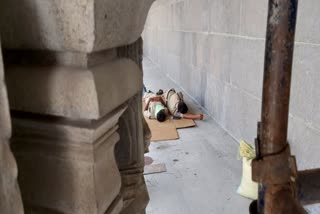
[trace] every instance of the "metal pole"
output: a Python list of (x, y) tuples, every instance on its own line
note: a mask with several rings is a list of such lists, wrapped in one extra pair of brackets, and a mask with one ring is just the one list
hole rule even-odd
[(305, 213), (295, 197), (295, 190), (296, 166), (294, 157), (290, 155), (290, 149), (287, 140), (288, 119), (290, 94), (291, 76), (294, 45), (295, 30), (297, 13), (298, 0), (269, 0), (269, 5), (266, 44), (263, 87), (262, 108), (261, 123), (259, 128), (257, 141), (256, 145), (257, 149), (257, 157), (253, 162), (252, 166), (253, 170), (253, 179), (261, 184), (263, 192), (259, 193), (261, 203), (258, 204), (259, 213), (269, 214), (300, 213)]
[(292, 64), (294, 46), (294, 42), (297, 8), (297, 0), (269, 0), (269, 10), (267, 32), (265, 57), (263, 89), (261, 134), (261, 144), (260, 151), (262, 156), (277, 153), (284, 149), (287, 143), (287, 132), (289, 107), (290, 91)]

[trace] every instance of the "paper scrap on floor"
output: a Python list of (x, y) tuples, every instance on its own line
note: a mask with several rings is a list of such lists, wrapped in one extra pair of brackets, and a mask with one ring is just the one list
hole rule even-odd
[(164, 163), (159, 163), (161, 164), (156, 164), (146, 165), (144, 168), (144, 175), (159, 173), (165, 172), (167, 171), (166, 166)]

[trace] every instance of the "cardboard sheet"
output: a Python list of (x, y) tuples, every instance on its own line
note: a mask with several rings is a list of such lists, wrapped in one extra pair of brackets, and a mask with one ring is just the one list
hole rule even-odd
[(174, 140), (179, 139), (179, 135), (178, 134), (177, 129), (183, 128), (194, 127), (196, 123), (192, 120), (184, 119), (175, 120), (170, 117), (166, 120), (166, 121), (161, 123), (156, 120), (145, 118), (148, 124), (151, 131), (152, 136), (151, 140), (152, 142), (168, 140)]
[[(165, 121), (161, 123), (154, 119), (150, 119), (146, 117), (145, 118), (145, 119), (149, 126), (152, 135), (151, 142), (161, 141), (170, 140), (174, 140), (179, 139), (179, 136), (177, 130), (178, 129), (193, 127), (197, 126), (196, 125), (194, 121), (189, 119), (175, 119), (170, 115)], [(144, 103), (142, 103), (142, 106), (144, 106)]]
[(176, 120), (171, 120), (174, 122), (176, 129), (180, 129), (184, 128), (195, 127), (196, 125), (194, 121), (190, 119), (180, 119)]
[(169, 120), (164, 121), (166, 122), (161, 123), (156, 120), (151, 120), (153, 119), (146, 118), (146, 122), (147, 122), (151, 131), (152, 136), (151, 141), (156, 142), (154, 141), (172, 140), (179, 139), (178, 133), (174, 124), (174, 123)]

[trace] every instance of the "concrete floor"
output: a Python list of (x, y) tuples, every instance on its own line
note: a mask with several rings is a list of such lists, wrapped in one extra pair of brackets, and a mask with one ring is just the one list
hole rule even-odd
[[(167, 168), (167, 172), (145, 176), (150, 196), (150, 202), (147, 208), (147, 214), (237, 214), (248, 213), (248, 208), (251, 201), (238, 195), (236, 191), (240, 182), (242, 166), (240, 160), (238, 160), (238, 143), (229, 135), (211, 118), (205, 114), (205, 121), (197, 121), (197, 127), (193, 128), (179, 130), (180, 140), (156, 142), (150, 144), (150, 152), (146, 156), (152, 157), (155, 163), (165, 163)], [(166, 90), (171, 88), (175, 88), (181, 90), (171, 79), (161, 73), (159, 67), (148, 59), (144, 59), (144, 83), (148, 90), (156, 91), (160, 88)], [(194, 102), (185, 94), (186, 101), (192, 112), (197, 113), (201, 111), (201, 106)], [(310, 214), (320, 214), (320, 204), (305, 207)]]
[[(229, 214), (248, 213), (248, 209), (250, 201), (240, 196), (236, 193), (241, 177), (241, 161), (237, 160), (238, 145), (236, 141), (217, 125), (213, 119), (205, 115), (205, 121), (197, 121), (197, 127), (193, 128), (179, 130), (180, 140), (157, 142), (151, 143), (149, 156), (153, 158), (155, 163), (165, 163), (167, 168), (167, 172), (159, 174), (147, 175), (145, 176), (151, 200), (147, 209), (147, 214), (222, 214), (224, 213)], [(157, 66), (147, 59), (144, 59), (144, 81), (148, 90), (156, 91), (160, 88), (166, 90), (173, 87), (180, 90), (170, 79), (162, 74)], [(201, 111), (201, 107), (187, 97), (187, 102), (193, 113)]]

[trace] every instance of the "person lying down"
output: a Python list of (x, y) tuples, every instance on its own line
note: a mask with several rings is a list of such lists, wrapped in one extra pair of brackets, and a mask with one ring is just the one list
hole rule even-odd
[(144, 115), (150, 119), (156, 119), (160, 122), (165, 121), (169, 113), (176, 119), (181, 119), (181, 118), (197, 120), (203, 120), (203, 114), (188, 114), (188, 107), (184, 101), (182, 92), (176, 92), (175, 89), (171, 89), (165, 92), (161, 89), (155, 94), (150, 91), (144, 95), (144, 100), (145, 104), (144, 109)]

